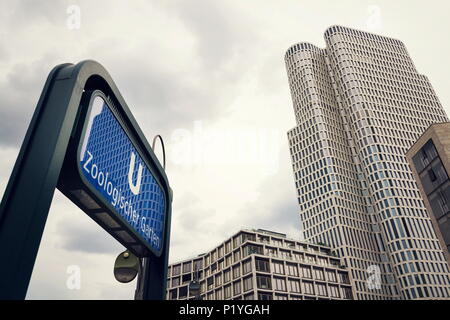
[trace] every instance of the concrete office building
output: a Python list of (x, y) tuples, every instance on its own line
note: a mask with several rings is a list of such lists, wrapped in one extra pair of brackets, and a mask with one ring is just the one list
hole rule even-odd
[(432, 124), (407, 153), (407, 158), (409, 162), (432, 221), (437, 235), (446, 256), (448, 263), (450, 267), (450, 180), (449, 176), (450, 168), (450, 123)]
[[(443, 109), (427, 78), (418, 73), (403, 43), (394, 39), (334, 25), (325, 31), (326, 48), (322, 49), (308, 43), (295, 44), (286, 51), (285, 59), (297, 125), (288, 134), (301, 220), (306, 240), (325, 243), (333, 247), (349, 269), (356, 299), (444, 299), (450, 297), (449, 268), (405, 155), (417, 139), (432, 123), (448, 121)], [(372, 281), (378, 273), (381, 281)]]
[(331, 254), (331, 248), (323, 245), (297, 241), (287, 238), (285, 234), (260, 229), (256, 230), (241, 230), (214, 249), (194, 258), (171, 264), (168, 271), (167, 288), (167, 299), (174, 300), (191, 299), (195, 298), (189, 291), (189, 283), (193, 280), (197, 280), (201, 285), (200, 297), (205, 300), (293, 300), (352, 299), (352, 293), (347, 270), (341, 266), (340, 259)]

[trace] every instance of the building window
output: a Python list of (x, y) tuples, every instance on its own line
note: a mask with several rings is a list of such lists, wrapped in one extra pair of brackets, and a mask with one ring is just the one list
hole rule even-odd
[(237, 236), (233, 238), (233, 245), (234, 249), (235, 249), (240, 246), (242, 238), (239, 236)]
[(169, 293), (170, 299), (176, 300), (177, 298), (177, 289), (173, 289), (171, 290), (170, 291), (170, 295)]
[(333, 285), (329, 285), (328, 287), (330, 296), (334, 298), (339, 298), (339, 290), (338, 286)]
[(303, 260), (303, 254), (298, 252), (294, 252), (293, 255), (293, 259), (299, 261)]
[(208, 290), (213, 289), (214, 285), (214, 277), (212, 276), (208, 278), (207, 281), (207, 288)]
[(228, 285), (224, 287), (224, 299), (228, 299), (231, 298), (231, 285)]
[(314, 294), (314, 287), (312, 282), (307, 281), (303, 281), (301, 284), (302, 288), (302, 292), (306, 294)]
[(180, 277), (175, 277), (177, 278), (173, 278), (172, 281), (172, 287), (174, 287), (180, 285)]
[(262, 254), (263, 252), (262, 247), (260, 246), (255, 245), (251, 244), (248, 244), (244, 246), (243, 251), (243, 256), (245, 257), (252, 254)]
[(333, 282), (337, 282), (337, 280), (336, 273), (332, 270), (326, 270), (326, 277), (327, 281)]
[(308, 253), (305, 257), (305, 260), (310, 262), (311, 263), (316, 263), (316, 257), (312, 255), (308, 255)]
[(204, 280), (200, 282), (201, 287), (201, 291), (203, 292), (206, 291), (206, 281)]
[(184, 263), (183, 266), (183, 273), (186, 273), (191, 272), (191, 262), (187, 262), (189, 263)]
[(234, 266), (233, 269), (233, 279), (237, 279), (240, 275), (240, 266), (238, 265), (236, 266)]
[(189, 286), (182, 286), (184, 287), (180, 287), (179, 290), (179, 298), (183, 298), (187, 297), (188, 287)]
[(172, 272), (172, 276), (176, 276), (180, 274), (181, 272), (181, 265), (176, 265), (175, 267), (174, 265)]
[(273, 300), (273, 296), (272, 293), (262, 292), (258, 291), (258, 300)]
[(340, 265), (340, 261), (335, 259), (330, 259), (330, 264), (334, 266), (338, 266)]
[(231, 273), (230, 269), (226, 270), (225, 270), (223, 274), (224, 276), (224, 283), (226, 283), (230, 281), (231, 281)]
[(257, 275), (257, 287), (260, 289), (270, 289), (272, 288), (271, 283), (271, 279), (269, 276)]
[(240, 250), (236, 250), (238, 251), (235, 251), (233, 255), (234, 259), (234, 262), (236, 262), (240, 261), (241, 257), (241, 255)]
[(305, 278), (312, 278), (311, 272), (311, 268), (308, 266), (301, 265), (300, 268), (300, 277)]
[(280, 249), (279, 252), (279, 253), (281, 257), (281, 258), (286, 259), (292, 259), (292, 255), (291, 255), (290, 251)]
[(350, 283), (349, 280), (349, 278), (347, 274), (348, 273), (338, 272), (338, 278), (340, 283), (344, 283), (346, 284)]
[(230, 255), (226, 257), (225, 261), (225, 265), (228, 266), (232, 264), (232, 256)]
[(288, 280), (289, 286), (289, 291), (291, 292), (300, 293), (300, 281), (298, 280), (290, 279)]
[(298, 276), (298, 271), (297, 264), (290, 263), (286, 263), (287, 273), (288, 275), (293, 276)]
[(317, 261), (318, 263), (318, 264), (322, 265), (326, 265), (327, 263), (327, 259), (322, 257), (318, 257)]
[(326, 284), (325, 286), (325, 284), (317, 283), (316, 284), (316, 289), (317, 295), (322, 296), (327, 296)]
[(430, 168), (428, 171), (428, 175), (430, 179), (431, 182), (433, 182), (437, 180), (437, 178), (433, 169), (434, 168)]
[(282, 278), (274, 277), (273, 279), (274, 285), (274, 289), (277, 290), (282, 291), (286, 291), (286, 282), (284, 278)]
[(215, 276), (215, 280), (216, 286), (223, 284), (222, 283), (222, 274), (218, 274)]
[(222, 292), (223, 294), (222, 289), (219, 289), (215, 291), (216, 300), (221, 300), (223, 299), (222, 294)]
[(255, 234), (243, 233), (242, 234), (242, 243), (246, 242), (247, 241), (256, 241), (256, 237)]
[(279, 274), (284, 274), (284, 266), (283, 262), (279, 261), (272, 261), (272, 269), (274, 273)]
[(243, 279), (243, 284), (244, 290), (245, 292), (250, 290), (253, 289), (253, 279), (251, 276)]
[(440, 190), (438, 190), (429, 195), (429, 201), (432, 208), (433, 214), (435, 215), (436, 219), (439, 219), (445, 214), (449, 211), (446, 197), (444, 193)]
[(255, 294), (252, 293), (244, 295), (244, 300), (254, 300), (254, 295)]
[(285, 245), (290, 248), (295, 248), (295, 243), (290, 241), (285, 241)]
[(184, 274), (182, 277), (182, 283), (186, 283), (191, 281), (192, 277), (190, 272), (189, 274)]
[(234, 295), (237, 295), (241, 293), (241, 282), (239, 281), (237, 281), (233, 283), (233, 289)]
[(252, 271), (251, 259), (248, 259), (243, 262), (243, 274), (246, 274)]
[(256, 267), (256, 271), (266, 272), (270, 272), (269, 261), (266, 259), (256, 258), (255, 261)]
[(196, 271), (202, 269), (203, 265), (203, 261), (201, 260), (198, 260), (194, 261), (194, 271)]
[(314, 269), (315, 279), (320, 280), (325, 280), (324, 270), (323, 269), (315, 268)]
[(270, 247), (266, 247), (266, 255), (271, 256), (276, 256), (277, 254), (277, 249), (275, 248)]
[(273, 238), (272, 240), (272, 244), (276, 245), (277, 246), (282, 246), (283, 243), (281, 239), (279, 239)]
[(343, 289), (341, 286), (341, 293), (343, 298), (346, 299), (352, 299), (352, 290), (349, 288), (344, 287)]
[(225, 247), (225, 253), (227, 254), (231, 252), (232, 245), (231, 244), (231, 240), (230, 240), (226, 242)]
[(447, 213), (449, 211), (447, 201), (445, 196), (443, 192), (442, 191), (438, 191), (438, 195), (439, 203), (441, 207), (443, 213)]

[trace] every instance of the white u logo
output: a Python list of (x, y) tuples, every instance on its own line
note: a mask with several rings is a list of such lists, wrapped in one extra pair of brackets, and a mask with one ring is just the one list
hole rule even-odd
[(133, 152), (131, 153), (129, 171), (128, 176), (128, 180), (131, 191), (136, 195), (139, 193), (141, 184), (142, 176), (142, 172), (143, 168), (142, 164), (139, 164), (138, 172), (136, 182), (136, 184), (133, 183), (134, 170), (135, 166), (136, 158), (136, 156)]

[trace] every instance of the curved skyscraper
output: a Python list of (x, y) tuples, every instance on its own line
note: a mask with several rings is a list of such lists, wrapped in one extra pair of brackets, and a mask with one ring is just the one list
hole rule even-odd
[(322, 49), (308, 43), (295, 44), (286, 51), (285, 59), (297, 125), (288, 134), (301, 219), (305, 240), (331, 245), (342, 258), (350, 272), (355, 297), (359, 299), (393, 299), (450, 298), (450, 272), (407, 160), (405, 154), (431, 123), (449, 121), (427, 78), (418, 73), (403, 43), (394, 39), (339, 26), (332, 26), (325, 31), (326, 48)]

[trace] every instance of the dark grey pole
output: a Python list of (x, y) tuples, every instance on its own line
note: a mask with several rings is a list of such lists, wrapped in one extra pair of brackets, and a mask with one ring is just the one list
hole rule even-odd
[(0, 206), (0, 250), (2, 257), (0, 265), (0, 299), (24, 299), (26, 294), (48, 213), (65, 155), (72, 129), (75, 122), (79, 101), (73, 101), (72, 90), (78, 86), (71, 77), (64, 79), (64, 69), (70, 67), (69, 63), (54, 67), (47, 80), (22, 146)]

